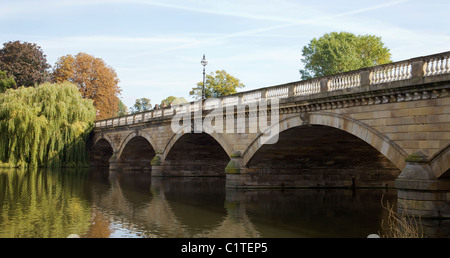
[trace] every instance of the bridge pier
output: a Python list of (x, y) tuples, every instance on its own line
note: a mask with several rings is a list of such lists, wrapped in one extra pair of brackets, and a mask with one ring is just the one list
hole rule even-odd
[(450, 218), (450, 180), (444, 179), (437, 179), (434, 174), (427, 156), (419, 151), (408, 156), (406, 160), (407, 164), (395, 182), (395, 186), (398, 190), (398, 200), (397, 205), (399, 213), (405, 213), (411, 216), (423, 218), (437, 218), (439, 219)]
[(151, 175), (154, 176), (163, 176), (164, 165), (164, 161), (163, 156), (160, 152), (156, 152), (156, 154), (152, 160), (151, 163), (151, 167), (152, 167), (151, 171)]
[(116, 171), (121, 169), (120, 162), (118, 158), (117, 151), (114, 151), (112, 156), (110, 157), (109, 162), (109, 170), (112, 171)]

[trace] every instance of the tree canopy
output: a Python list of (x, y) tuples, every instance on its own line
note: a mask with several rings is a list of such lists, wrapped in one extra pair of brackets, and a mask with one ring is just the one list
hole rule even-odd
[(161, 101), (161, 106), (162, 106), (178, 105), (189, 102), (183, 97), (180, 97), (170, 96)]
[(356, 35), (346, 32), (333, 32), (322, 35), (322, 37), (312, 39), (308, 45), (303, 47), (302, 52), (303, 59), (301, 60), (305, 68), (299, 71), (303, 79), (309, 79), (315, 77), (325, 76), (363, 68), (387, 63), (391, 62), (391, 55), (388, 49), (381, 40), (381, 38), (373, 35)]
[(149, 110), (152, 108), (151, 102), (152, 101), (148, 98), (143, 97), (145, 98), (136, 99), (135, 103), (132, 108), (131, 106), (130, 109), (130, 114), (137, 113)]
[(10, 88), (16, 88), (17, 86), (15, 81), (13, 77), (14, 76), (7, 76), (6, 72), (4, 72), (0, 70), (0, 93), (2, 93), (6, 90)]
[(20, 86), (25, 86), (27, 87), (42, 83), (48, 78), (48, 70), (51, 66), (47, 63), (46, 56), (43, 52), (40, 46), (38, 46), (34, 43), (15, 41), (11, 41), (3, 44), (3, 47), (0, 51), (0, 70), (6, 72), (7, 76), (12, 76), (19, 87)]
[(123, 100), (119, 100), (118, 107), (118, 109), (117, 116), (121, 116), (128, 115), (128, 110), (126, 106), (122, 101)]
[(98, 119), (103, 119), (112, 117), (119, 112), (118, 111), (120, 98), (117, 96), (122, 92), (118, 84), (119, 80), (114, 69), (106, 64), (101, 58), (97, 58), (88, 54), (81, 52), (74, 56), (68, 55), (59, 58), (55, 65), (52, 76), (52, 80), (57, 83), (68, 81), (77, 85), (83, 97), (93, 100), (94, 105), (99, 112)]
[[(242, 88), (246, 86), (238, 79), (234, 77), (229, 74), (224, 70), (217, 70), (217, 72), (206, 75), (205, 82), (205, 98), (218, 97), (228, 95), (236, 93), (238, 88)], [(196, 87), (192, 89), (189, 94), (197, 99), (202, 99), (202, 88), (203, 82), (199, 82)]]

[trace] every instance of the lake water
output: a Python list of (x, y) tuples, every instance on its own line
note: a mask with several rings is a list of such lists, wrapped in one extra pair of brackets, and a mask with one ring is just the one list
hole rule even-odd
[(330, 237), (334, 238), (349, 237), (364, 238), (373, 233), (384, 233), (382, 221), (386, 221), (388, 213), (381, 202), (396, 205), (397, 193), (395, 189), (301, 189), (279, 190), (231, 190), (225, 188), (225, 179), (214, 177), (188, 177), (172, 178), (150, 177), (149, 174), (134, 172), (110, 173), (104, 170), (92, 169), (73, 169), (24, 171), (12, 169), (0, 169), (0, 238), (64, 238), (71, 234), (77, 234), (83, 238), (144, 238), (148, 237), (169, 238), (223, 237), (254, 238), (289, 238), (310, 237), (315, 238)]

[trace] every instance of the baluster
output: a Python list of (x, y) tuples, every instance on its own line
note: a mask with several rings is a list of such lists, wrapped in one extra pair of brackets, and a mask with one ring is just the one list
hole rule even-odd
[(404, 66), (403, 76), (402, 79), (406, 79), (409, 78), (409, 63), (406, 63)]
[(435, 66), (435, 70), (434, 75), (436, 75), (440, 73), (440, 59), (436, 59), (435, 62), (436, 63)]
[(405, 79), (412, 77), (411, 76), (411, 64), (409, 63), (405, 65)]
[(440, 60), (440, 67), (439, 74), (441, 74), (445, 73), (444, 61), (445, 61), (443, 56)]
[(395, 68), (394, 66), (391, 66), (388, 72), (388, 80), (389, 82), (393, 81), (394, 76), (394, 72)]
[(391, 74), (391, 80), (389, 81), (396, 81), (397, 77), (397, 67), (396, 65), (392, 67)]
[(382, 72), (383, 72), (382, 68), (381, 68), (377, 70), (377, 82), (378, 84), (381, 83), (382, 79)]
[(445, 73), (449, 73), (450, 71), (449, 56), (445, 57), (446, 62), (445, 69)]
[(408, 64), (402, 64), (401, 68), (401, 72), (400, 77), (402, 78), (400, 78), (401, 80), (406, 79), (407, 72), (406, 71), (408, 66), (406, 65)]
[(393, 69), (395, 68), (391, 66), (391, 68), (390, 66), (387, 72), (387, 82), (388, 82), (392, 81), (393, 75)]
[(410, 74), (410, 69), (409, 71), (410, 67), (410, 64), (408, 63), (406, 63), (404, 67), (404, 72), (403, 79), (405, 79), (409, 78)]
[(435, 70), (434, 74), (436, 75), (440, 74), (440, 58), (437, 58), (435, 62), (436, 62), (435, 69)]
[(402, 78), (402, 76), (401, 76), (403, 64), (402, 64), (398, 66), (397, 67), (396, 76), (396, 80), (401, 80)]
[(393, 80), (395, 81), (399, 80), (399, 72), (400, 66), (396, 65), (394, 69), (394, 76)]
[(435, 60), (432, 60), (430, 66), (430, 75), (434, 75), (435, 69), (435, 65), (434, 67)]
[(434, 71), (433, 75), (437, 75), (439, 72), (439, 59), (436, 58), (434, 63), (435, 63), (434, 67)]
[(377, 84), (378, 82), (378, 69), (374, 69), (370, 75), (373, 78), (370, 78), (371, 84)]

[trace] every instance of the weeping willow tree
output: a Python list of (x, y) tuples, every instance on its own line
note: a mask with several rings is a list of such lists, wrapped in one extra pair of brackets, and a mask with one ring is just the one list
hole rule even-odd
[(22, 87), (16, 90), (11, 89), (0, 95), (0, 161), (4, 166), (19, 167), (31, 166), (36, 167), (63, 167), (84, 166), (88, 164), (88, 155), (86, 147), (86, 143), (96, 115), (92, 100), (83, 99), (79, 91), (78, 87), (68, 82), (55, 84), (45, 83), (35, 87)]

